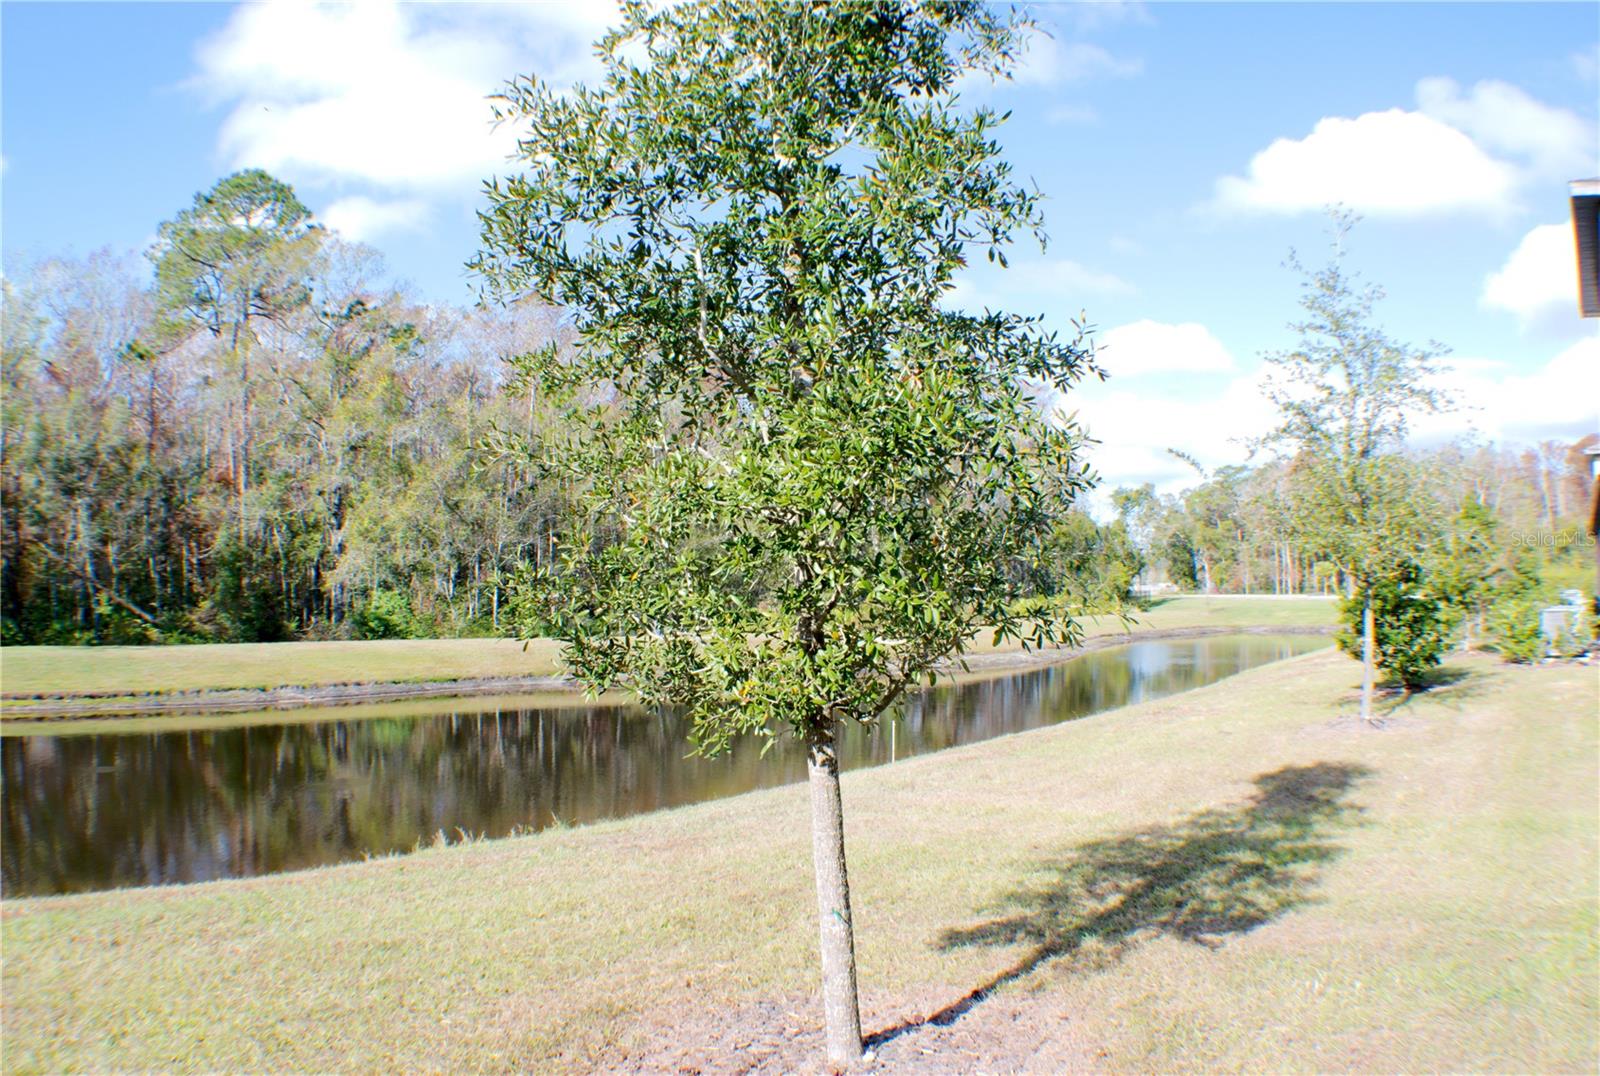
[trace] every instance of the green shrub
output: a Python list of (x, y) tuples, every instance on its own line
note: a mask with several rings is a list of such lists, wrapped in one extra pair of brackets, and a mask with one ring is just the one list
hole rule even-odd
[(1169, 580), (1182, 590), (1191, 591), (1199, 589), (1199, 580), (1196, 570), (1194, 549), (1187, 537), (1180, 532), (1173, 532), (1167, 538), (1160, 552), (1160, 556), (1167, 570)]
[(32, 634), (31, 642), (38, 645), (76, 646), (93, 644), (95, 640), (93, 633), (83, 628), (70, 619), (50, 620), (41, 626)]
[(372, 593), (365, 605), (355, 612), (353, 619), (357, 635), (364, 640), (419, 638), (418, 626), (408, 598), (404, 593), (380, 588)]
[[(1388, 677), (1412, 691), (1426, 685), (1428, 673), (1437, 666), (1449, 646), (1451, 619), (1444, 602), (1428, 588), (1422, 567), (1414, 560), (1404, 559), (1387, 568), (1371, 585), (1375, 630), (1375, 663)], [(1341, 614), (1345, 626), (1336, 637), (1340, 648), (1360, 660), (1363, 651), (1362, 622), (1366, 590), (1360, 589), (1342, 603)]]
[(220, 538), (213, 556), (215, 574), (209, 594), (194, 618), (208, 631), (227, 641), (248, 642), (274, 642), (289, 639), (290, 633), (284, 620), (281, 597), (275, 584), (269, 555), (250, 543), (242, 542), (229, 532)]
[[(1573, 571), (1572, 566), (1542, 559), (1526, 551), (1518, 551), (1499, 581), (1486, 620), (1490, 644), (1506, 661), (1521, 663), (1538, 661), (1548, 655), (1574, 656), (1587, 650), (1595, 638), (1593, 600), (1589, 595), (1591, 568), (1583, 564), (1584, 572)], [(1562, 590), (1575, 589), (1584, 594), (1575, 628), (1561, 632), (1557, 638), (1549, 641), (1543, 637), (1540, 624), (1542, 610), (1563, 603)]]
[(1502, 597), (1491, 606), (1487, 618), (1487, 627), (1490, 644), (1506, 661), (1516, 663), (1535, 662), (1544, 656), (1545, 644), (1540, 631), (1540, 610), (1548, 604), (1533, 594), (1522, 593)]
[(161, 642), (161, 635), (155, 628), (124, 610), (114, 605), (105, 596), (98, 596), (95, 602), (97, 624), (94, 642), (109, 645), (148, 645)]

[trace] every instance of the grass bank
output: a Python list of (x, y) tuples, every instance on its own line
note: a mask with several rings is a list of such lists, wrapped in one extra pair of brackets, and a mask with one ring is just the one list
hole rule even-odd
[[(1351, 721), (1357, 666), (1323, 651), (1158, 702), (844, 777), (866, 1023), (887, 1070), (1594, 1070), (1597, 1063), (1596, 679), (1593, 668), (1519, 668), (1459, 657), (1460, 680), (1395, 710), (1381, 731)], [(818, 1056), (813, 910), (804, 788), (789, 787), (618, 822), (284, 876), (177, 888), (7, 902), (0, 910), (7, 1070), (796, 1068)]]
[[(0, 649), (0, 689), (8, 696), (135, 695), (153, 693), (280, 688), (359, 683), (393, 683), (551, 676), (562, 674), (558, 643), (537, 639), (525, 647), (513, 639), (354, 641), (154, 647), (8, 647)], [(1158, 630), (1187, 627), (1312, 626), (1331, 624), (1335, 616), (1332, 601), (1182, 597), (1163, 600), (1137, 617), (1136, 628)], [(1085, 625), (1092, 635), (1123, 632), (1124, 624), (1116, 618), (1093, 618)], [(978, 655), (998, 651), (982, 636), (973, 649)]]
[(40, 695), (135, 694), (382, 682), (405, 683), (425, 681), (560, 675), (559, 645), (550, 640), (535, 640), (527, 646), (510, 639), (447, 639), (226, 644), (135, 647), (7, 647), (0, 650), (0, 685), (7, 696)]

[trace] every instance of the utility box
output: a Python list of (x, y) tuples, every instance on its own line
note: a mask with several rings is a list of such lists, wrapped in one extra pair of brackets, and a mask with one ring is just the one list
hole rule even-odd
[(1540, 631), (1545, 644), (1546, 656), (1556, 656), (1565, 645), (1572, 645), (1578, 643), (1582, 622), (1582, 607), (1576, 604), (1545, 607), (1540, 613)]

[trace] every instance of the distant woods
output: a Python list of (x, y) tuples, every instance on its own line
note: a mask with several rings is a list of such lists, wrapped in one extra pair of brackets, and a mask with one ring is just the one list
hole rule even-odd
[[(1549, 576), (1564, 586), (1588, 589), (1593, 586), (1593, 544), (1585, 533), (1593, 495), (1586, 449), (1600, 445), (1600, 437), (1590, 435), (1574, 442), (1551, 441), (1513, 448), (1479, 444), (1453, 444), (1407, 453), (1393, 462), (1402, 472), (1407, 510), (1414, 516), (1413, 555), (1436, 566), (1438, 575)], [(1325, 507), (1312, 498), (1295, 461), (1277, 460), (1253, 466), (1227, 466), (1198, 474), (1196, 484), (1178, 494), (1160, 494), (1152, 484), (1113, 491), (1111, 505), (1145, 560), (1145, 581), (1202, 593), (1310, 594), (1343, 595), (1347, 582), (1331, 554)]]
[[(550, 433), (557, 419), (506, 361), (545, 346), (569, 353), (574, 341), (561, 311), (537, 304), (469, 309), (423, 303), (389, 281), (377, 254), (324, 231), (287, 185), (258, 170), (227, 177), (159, 227), (148, 261), (104, 253), (42, 262), (4, 278), (0, 446), (0, 614), (5, 644), (182, 642), (511, 634), (517, 577), (547, 562), (577, 521), (557, 488), (534, 470), (485, 449), (501, 433)], [(1219, 468), (1181, 496), (1135, 487), (1110, 494), (1116, 518), (1099, 525), (1079, 511), (1059, 520), (1051, 557), (1028, 568), (1035, 602), (1069, 601), (1080, 610), (1113, 608), (1142, 580), (1200, 592), (1341, 593), (1343, 584), (1310, 509), (1299, 502), (1293, 464)], [(1466, 573), (1585, 586), (1593, 567), (1582, 529), (1590, 494), (1583, 448), (1590, 440), (1518, 450), (1453, 446), (1411, 457), (1417, 505), (1434, 525), (1435, 578)]]
[[(518, 435), (562, 435), (556, 416), (506, 360), (541, 348), (571, 354), (571, 330), (561, 311), (538, 303), (468, 309), (424, 303), (388, 281), (378, 255), (320, 228), (290, 187), (259, 170), (227, 177), (161, 226), (147, 260), (104, 253), (41, 262), (3, 281), (3, 425), (0, 429), (0, 608), (5, 644), (142, 643), (513, 634), (516, 578), (549, 561), (565, 536), (582, 530), (558, 488), (530, 467), (484, 447)], [(1116, 604), (1137, 570), (1137, 554), (1112, 531), (1076, 515), (1062, 522), (1059, 557), (1029, 569), (1038, 594), (1060, 595), (1070, 585), (1083, 603)]]
[(48, 260), (4, 281), (3, 427), (0, 431), (4, 639), (5, 643), (146, 642), (492, 633), (501, 622), (510, 574), (547, 554), (562, 512), (531, 474), (489, 460), (476, 449), (496, 424), (524, 428), (541, 420), (539, 402), (505, 378), (505, 357), (540, 345), (565, 343), (559, 313), (537, 305), (474, 311), (427, 305), (387, 282), (374, 252), (344, 243), (317, 225), (289, 187), (258, 171), (229, 176), (160, 228), (149, 271), (136, 260), (100, 253), (80, 261)]

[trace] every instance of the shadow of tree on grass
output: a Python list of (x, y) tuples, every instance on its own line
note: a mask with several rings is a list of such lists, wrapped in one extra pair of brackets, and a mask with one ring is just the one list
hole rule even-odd
[(944, 1026), (954, 1023), (1000, 987), (1046, 966), (1088, 971), (1114, 963), (1143, 941), (1165, 934), (1213, 949), (1228, 935), (1246, 933), (1308, 900), (1319, 866), (1341, 852), (1329, 833), (1361, 810), (1346, 801), (1350, 787), (1371, 772), (1358, 765), (1320, 763), (1281, 769), (1256, 778), (1256, 794), (1244, 806), (1204, 811), (1178, 823), (1083, 845), (1063, 857), (1040, 865), (1042, 880), (1008, 894), (998, 902), (999, 917), (977, 925), (945, 931), (938, 943), (943, 950), (974, 946), (1028, 946), (1021, 960), (957, 1001), (922, 1020), (899, 1025), (872, 1035), (868, 1045), (878, 1045), (926, 1025)]
[(1416, 701), (1424, 700), (1458, 709), (1462, 703), (1482, 694), (1484, 687), (1481, 677), (1474, 676), (1471, 670), (1457, 666), (1441, 666), (1425, 673), (1421, 684), (1412, 689), (1386, 682), (1380, 685), (1378, 711), (1382, 720), (1398, 716)]

